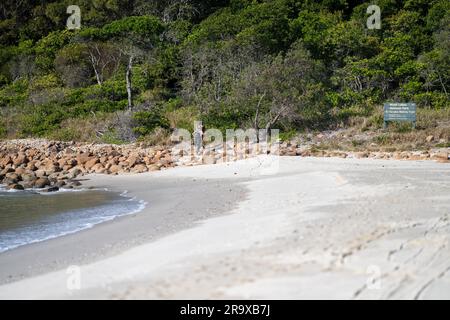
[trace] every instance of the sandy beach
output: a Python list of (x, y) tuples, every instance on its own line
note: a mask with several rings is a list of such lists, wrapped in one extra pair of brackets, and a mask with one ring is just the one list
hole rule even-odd
[[(357, 159), (282, 157), (277, 171), (260, 173), (261, 158), (221, 164), (178, 168), (135, 175), (106, 176), (102, 175), (88, 175), (83, 182), (84, 187), (104, 187), (116, 191), (127, 190), (128, 194), (148, 203), (143, 211), (102, 224), (78, 233), (20, 248), (0, 254), (0, 298), (47, 299), (188, 299), (228, 298), (247, 299), (450, 299), (450, 168), (448, 164), (429, 161), (409, 161)], [(80, 271), (80, 289), (69, 289), (67, 267), (77, 265)]]

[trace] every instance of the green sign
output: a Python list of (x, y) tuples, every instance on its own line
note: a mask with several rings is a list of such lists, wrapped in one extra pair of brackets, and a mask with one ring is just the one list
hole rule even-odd
[(392, 121), (408, 121), (413, 123), (413, 127), (415, 127), (416, 121), (416, 103), (384, 103), (384, 125), (386, 129), (387, 122)]

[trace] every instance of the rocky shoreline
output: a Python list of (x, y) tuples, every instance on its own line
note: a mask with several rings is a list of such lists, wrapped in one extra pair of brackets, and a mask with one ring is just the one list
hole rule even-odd
[(73, 188), (82, 185), (76, 178), (90, 173), (107, 174), (138, 173), (158, 170), (174, 166), (171, 160), (170, 151), (161, 147), (143, 148), (137, 145), (111, 145), (89, 144), (70, 142), (61, 142), (42, 140), (10, 140), (0, 142), (0, 183), (6, 185), (8, 189), (21, 190), (35, 188), (44, 191), (57, 191), (61, 188)]
[[(206, 154), (200, 159), (180, 163), (173, 160), (170, 147), (146, 147), (139, 144), (117, 145), (79, 143), (29, 139), (23, 140), (9, 140), (0, 142), (0, 184), (6, 185), (7, 188), (16, 190), (35, 189), (48, 192), (57, 191), (61, 188), (75, 188), (82, 185), (77, 178), (89, 173), (106, 174), (116, 174), (139, 173), (164, 169), (182, 165), (214, 164), (222, 159), (222, 154)], [(281, 156), (360, 158), (389, 159), (402, 160), (432, 160), (449, 163), (450, 148), (445, 148), (423, 151), (384, 152), (375, 152), (371, 151), (355, 152), (324, 150), (317, 149), (313, 146), (301, 145), (294, 143), (281, 143), (279, 152)], [(233, 160), (249, 157), (244, 153), (234, 156)]]

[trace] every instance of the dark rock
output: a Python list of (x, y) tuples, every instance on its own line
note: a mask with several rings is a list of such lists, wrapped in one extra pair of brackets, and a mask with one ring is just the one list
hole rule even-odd
[(46, 189), (45, 189), (41, 192), (55, 192), (59, 190), (59, 187), (55, 186), (51, 186), (53, 187), (50, 187)]
[(8, 189), (17, 190), (24, 190), (24, 187), (22, 185), (18, 184), (10, 184), (9, 186), (8, 184)]
[(70, 181), (70, 185), (72, 185), (74, 187), (81, 186), (81, 183), (78, 181)]
[(60, 180), (56, 182), (55, 186), (59, 187), (60, 188), (66, 185), (66, 182), (62, 180)]

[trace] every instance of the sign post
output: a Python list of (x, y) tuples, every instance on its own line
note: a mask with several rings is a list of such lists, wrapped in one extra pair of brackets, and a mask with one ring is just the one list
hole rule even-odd
[(388, 121), (407, 121), (412, 122), (413, 128), (417, 127), (416, 126), (416, 103), (384, 103), (384, 128), (387, 128)]

